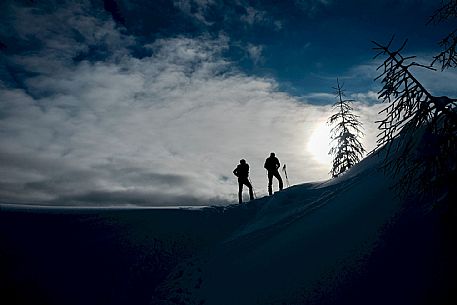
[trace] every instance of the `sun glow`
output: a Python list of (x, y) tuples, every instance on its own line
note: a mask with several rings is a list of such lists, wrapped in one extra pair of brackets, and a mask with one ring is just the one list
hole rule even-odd
[(315, 126), (315, 128), (312, 132), (307, 144), (307, 150), (311, 155), (315, 161), (321, 164), (325, 164), (330, 166), (331, 162), (331, 157), (328, 153), (330, 148), (330, 127), (324, 122)]

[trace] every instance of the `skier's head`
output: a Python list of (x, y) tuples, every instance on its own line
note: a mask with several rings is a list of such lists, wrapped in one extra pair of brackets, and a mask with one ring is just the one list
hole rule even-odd
[(241, 159), (240, 162), (240, 164), (244, 164), (247, 162), (243, 159)]
[(275, 157), (275, 153), (273, 152), (271, 152), (270, 157)]

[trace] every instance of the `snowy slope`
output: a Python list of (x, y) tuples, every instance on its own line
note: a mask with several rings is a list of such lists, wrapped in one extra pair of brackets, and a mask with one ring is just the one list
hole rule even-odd
[(131, 208), (101, 209), (43, 208), (0, 206), (0, 304), (90, 304), (215, 305), (352, 304), (397, 304), (401, 305), (438, 304), (457, 304), (456, 292), (457, 252), (455, 248), (455, 219), (443, 223), (441, 215), (449, 215), (440, 210), (426, 211), (420, 206), (404, 204), (390, 189), (391, 178), (378, 169), (383, 156), (371, 155), (338, 178), (318, 183), (310, 183), (291, 187), (270, 197), (265, 197), (246, 204), (223, 207), (160, 209)]
[[(395, 250), (414, 253), (414, 258), (402, 258), (405, 262), (393, 258), (383, 270), (391, 270), (389, 274), (383, 274), (375, 264), (382, 260), (372, 260), (379, 253), (386, 250), (382, 247), (395, 229), (398, 219), (422, 219), (421, 213), (413, 213), (405, 207), (390, 189), (391, 182), (378, 167), (381, 157), (372, 154), (340, 178), (320, 183), (313, 183), (295, 186), (269, 197), (258, 200), (253, 204), (260, 208), (255, 216), (220, 244), (192, 260), (183, 262), (155, 292), (152, 304), (201, 304), (216, 305), (247, 304), (377, 304), (420, 304), (431, 292), (433, 285), (429, 285), (427, 262), (429, 258), (438, 254), (422, 251), (433, 245), (436, 236), (417, 240), (413, 236), (414, 225), (399, 233), (414, 241), (405, 249)], [(383, 290), (389, 285), (385, 281), (395, 282), (396, 266), (411, 263), (418, 269), (412, 274), (398, 273), (399, 278), (405, 277), (412, 282), (412, 288)], [(354, 285), (372, 291), (374, 295), (359, 292), (348, 296)], [(425, 225), (423, 221), (415, 221), (418, 226)], [(428, 286), (429, 290), (419, 290)], [(387, 278), (380, 279), (381, 274)], [(368, 274), (373, 270), (373, 275)]]

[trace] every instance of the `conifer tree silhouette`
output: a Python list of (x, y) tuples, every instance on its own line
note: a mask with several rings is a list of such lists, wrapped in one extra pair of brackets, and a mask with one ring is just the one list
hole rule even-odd
[(422, 65), (413, 61), (415, 56), (403, 57), (401, 53), (406, 45), (406, 40), (398, 50), (391, 50), (392, 39), (386, 46), (373, 42), (378, 53), (375, 57), (386, 55), (387, 59), (377, 68), (382, 72), (375, 80), (381, 79), (383, 86), (379, 93), (379, 99), (388, 104), (381, 112), (387, 116), (379, 122), (378, 148), (384, 147), (386, 152), (384, 166), (391, 173), (399, 179), (396, 186), (402, 195), (416, 194), (422, 197), (427, 196), (435, 201), (443, 199), (448, 195), (452, 181), (456, 178), (457, 154), (457, 100), (444, 96), (434, 96), (415, 78), (410, 69), (414, 67), (436, 70), (429, 66)]
[[(442, 39), (438, 43), (442, 50), (439, 54), (435, 56), (433, 60), (431, 65), (433, 65), (437, 62), (441, 64), (441, 70), (453, 67), (457, 67), (457, 28), (456, 28)], [(446, 1), (443, 1), (441, 7), (436, 10), (429, 19), (428, 24), (437, 24), (445, 22), (457, 17), (457, 0), (450, 0)]]
[(358, 115), (353, 114), (352, 100), (345, 99), (344, 91), (337, 78), (337, 87), (335, 88), (337, 100), (333, 105), (334, 114), (330, 116), (327, 122), (329, 125), (333, 126), (331, 130), (331, 148), (328, 154), (333, 157), (331, 173), (332, 177), (336, 177), (344, 172), (354, 165), (362, 158), (365, 151), (359, 139), (363, 135), (361, 122)]

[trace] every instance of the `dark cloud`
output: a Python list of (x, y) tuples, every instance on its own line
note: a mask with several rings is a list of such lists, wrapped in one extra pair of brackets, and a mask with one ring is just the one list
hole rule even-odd
[(122, 25), (125, 25), (125, 20), (122, 14), (118, 5), (117, 1), (113, 0), (103, 0), (104, 9), (110, 13), (111, 13), (112, 16), (114, 20)]
[[(1, 200), (27, 202), (69, 204), (81, 203), (88, 204), (131, 204), (170, 205), (179, 203), (188, 205), (203, 204), (202, 198), (198, 198), (190, 194), (180, 194), (183, 188), (191, 188), (193, 184), (191, 178), (176, 174), (166, 174), (150, 172), (141, 168), (122, 168), (118, 163), (101, 165), (96, 165), (89, 169), (78, 168), (78, 165), (72, 166), (61, 159), (36, 157), (29, 155), (23, 155), (0, 153), (0, 174), (0, 196)], [(114, 185), (125, 186), (125, 190), (120, 191), (104, 190), (97, 190), (100, 179), (109, 179)]]

